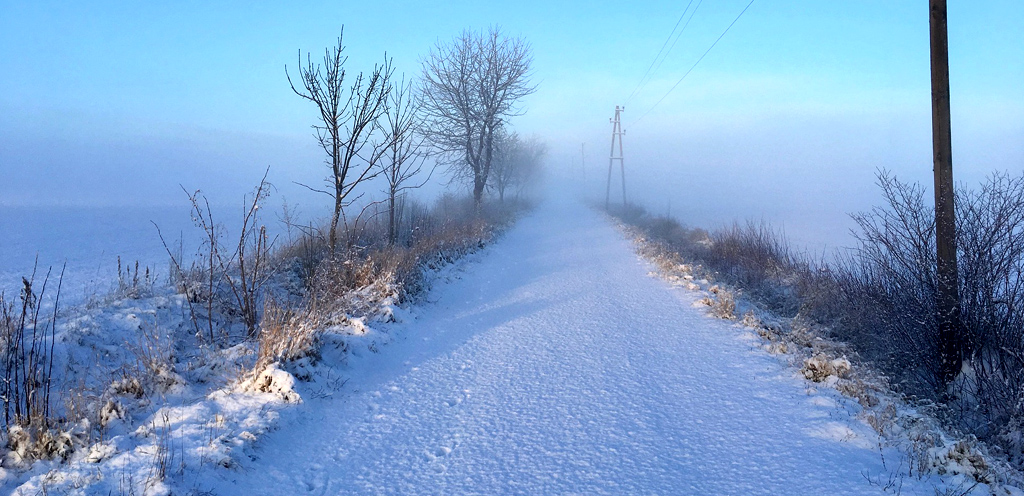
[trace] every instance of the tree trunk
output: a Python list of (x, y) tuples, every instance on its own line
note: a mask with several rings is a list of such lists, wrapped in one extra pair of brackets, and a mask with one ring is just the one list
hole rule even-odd
[(389, 220), (388, 237), (389, 245), (394, 245), (396, 241), (395, 210), (395, 193), (392, 189), (389, 196)]
[(473, 192), (474, 198), (474, 202), (477, 208), (479, 208), (482, 202), (482, 196), (484, 191), (485, 185), (485, 179), (482, 178), (481, 175), (477, 175), (474, 181), (474, 188)]
[(337, 233), (337, 229), (342, 208), (342, 201), (340, 197), (335, 197), (335, 204), (329, 234), (329, 247), (332, 254), (336, 251)]

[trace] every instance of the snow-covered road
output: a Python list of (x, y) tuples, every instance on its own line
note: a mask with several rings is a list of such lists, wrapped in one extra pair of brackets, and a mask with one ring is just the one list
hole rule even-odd
[(575, 202), (549, 200), (493, 245), (463, 264), (457, 280), (437, 285), (412, 319), (387, 329), (397, 339), (378, 353), (362, 352), (343, 373), (351, 379), (330, 398), (303, 390), (304, 405), (284, 412), (279, 429), (256, 442), (257, 460), (242, 461), (239, 469), (209, 471), (197, 487), (221, 494), (743, 494), (801, 495), (832, 494), (881, 494), (881, 489), (866, 480), (889, 477), (869, 428), (848, 419), (854, 407), (829, 390), (815, 392), (777, 359), (764, 353), (743, 327), (707, 316), (705, 307), (694, 306), (701, 294), (675, 287), (649, 274), (653, 267), (638, 258), (629, 242), (600, 215)]

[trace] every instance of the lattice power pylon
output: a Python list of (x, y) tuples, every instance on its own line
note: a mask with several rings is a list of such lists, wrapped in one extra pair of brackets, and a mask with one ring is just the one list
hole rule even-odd
[[(609, 207), (611, 182), (614, 162), (617, 160), (620, 166), (622, 189), (622, 198), (623, 206), (626, 206), (626, 196), (625, 177), (623, 159), (622, 137), (625, 133), (622, 129), (621, 125), (620, 114), (624, 111), (624, 107), (615, 106), (614, 118), (609, 120), (613, 125), (612, 137), (606, 192), (606, 209)], [(618, 143), (618, 154), (616, 157), (616, 140)]]

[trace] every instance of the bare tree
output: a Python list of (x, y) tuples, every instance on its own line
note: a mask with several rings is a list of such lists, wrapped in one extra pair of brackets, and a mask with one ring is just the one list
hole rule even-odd
[(513, 189), (519, 194), (530, 185), (540, 166), (540, 162), (546, 152), (546, 146), (535, 137), (524, 140), (519, 137), (517, 133), (509, 133), (502, 129), (496, 135), (494, 142), (494, 148), (491, 173), (489, 179), (491, 187), (498, 191), (499, 201), (504, 202), (506, 191)]
[(420, 125), (419, 105), (415, 99), (412, 82), (406, 83), (404, 79), (390, 94), (385, 112), (384, 133), (387, 151), (380, 163), (381, 172), (387, 181), (388, 209), (388, 244), (394, 244), (397, 238), (396, 199), (407, 190), (420, 188), (428, 181), (433, 172), (432, 168), (426, 178), (415, 183), (410, 182), (421, 173), (428, 155), (425, 151), (425, 141), (423, 135), (419, 133)]
[(536, 136), (532, 136), (522, 143), (523, 157), (520, 166), (516, 168), (516, 173), (512, 184), (515, 188), (517, 198), (522, 195), (525, 190), (530, 187), (536, 185), (542, 166), (542, 162), (547, 152), (547, 145)]
[(310, 189), (329, 195), (335, 202), (328, 239), (332, 252), (337, 246), (337, 228), (343, 209), (355, 200), (348, 197), (360, 183), (375, 176), (378, 170), (375, 166), (386, 148), (386, 143), (374, 143), (364, 154), (364, 149), (379, 126), (378, 120), (384, 112), (391, 89), (392, 65), (386, 55), (382, 65), (375, 65), (369, 76), (361, 72), (346, 92), (344, 85), (346, 73), (342, 30), (335, 47), (326, 49), (322, 65), (313, 63), (308, 53), (304, 66), (299, 51), (299, 72), (301, 88), (297, 88), (285, 66), (285, 72), (293, 92), (316, 105), (320, 114), (318, 123), (313, 125), (318, 143), (327, 155), (326, 163), (331, 169), (331, 174), (326, 180), (331, 186), (328, 190)]
[(536, 89), (529, 84), (530, 66), (532, 62), (531, 47), (524, 39), (505, 36), (498, 27), (492, 27), (486, 33), (466, 30), (449, 43), (438, 43), (423, 63), (422, 87), (421, 91), (428, 138), (439, 152), (448, 159), (453, 179), (472, 179), (474, 202), (480, 204), (493, 160), (494, 136), (510, 117), (522, 114), (517, 103)]
[(519, 140), (519, 135), (515, 133), (509, 133), (502, 128), (494, 139), (494, 151), (491, 166), (491, 173), (489, 179), (492, 187), (498, 191), (498, 201), (505, 202), (505, 191), (516, 179), (516, 169), (520, 164), (522, 156), (522, 144)]

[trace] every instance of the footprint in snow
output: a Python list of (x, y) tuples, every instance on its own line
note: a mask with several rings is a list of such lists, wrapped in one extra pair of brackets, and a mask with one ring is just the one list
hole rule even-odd
[(307, 471), (307, 475), (303, 483), (307, 492), (319, 494), (326, 494), (329, 487), (329, 480), (327, 474), (321, 465), (313, 464)]
[[(444, 458), (449, 456), (453, 451), (455, 444), (451, 446), (440, 446), (432, 450), (425, 450), (424, 453), (425, 457), (429, 462), (438, 463)], [(444, 470), (447, 467), (441, 466)]]
[(445, 404), (450, 407), (456, 406), (462, 403), (464, 399), (468, 399), (470, 391), (471, 390), (467, 389), (462, 390), (462, 394), (455, 397), (451, 399), (445, 401)]

